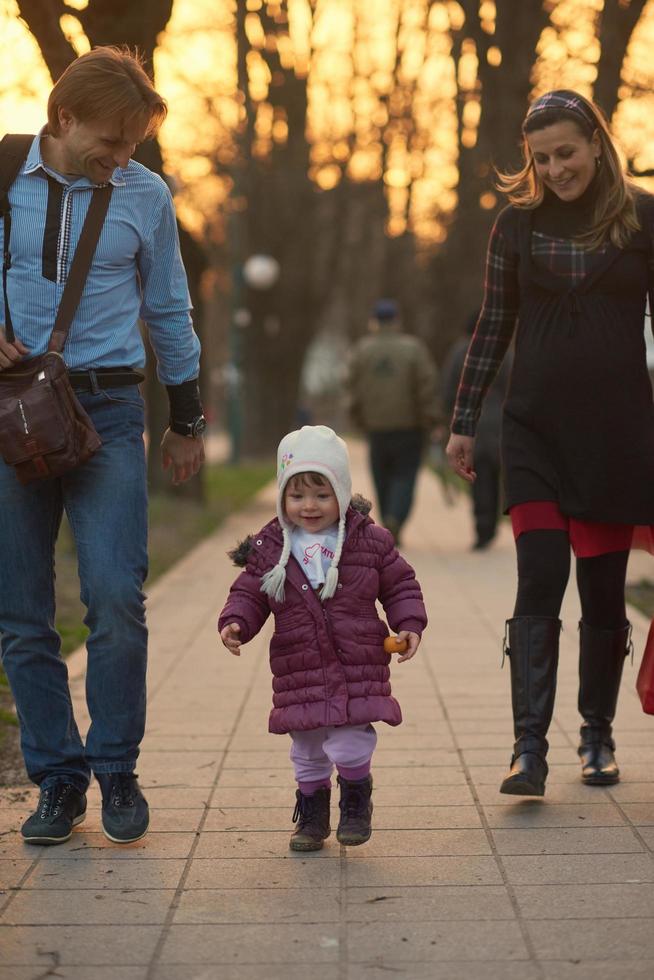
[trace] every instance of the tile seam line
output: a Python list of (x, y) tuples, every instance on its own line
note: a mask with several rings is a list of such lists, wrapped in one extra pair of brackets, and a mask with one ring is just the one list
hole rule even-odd
[(148, 700), (148, 711), (151, 704), (156, 698), (174, 670), (182, 664), (189, 654), (199, 636), (205, 628), (205, 624), (207, 620), (212, 614), (215, 618), (215, 599), (205, 617), (201, 615), (197, 621), (197, 625), (185, 642), (184, 647), (184, 651), (181, 656), (172, 656), (169, 665), (164, 670), (162, 675), (153, 687), (152, 692)]
[[(534, 882), (515, 885), (517, 889), (536, 888), (578, 888), (609, 887), (614, 885), (620, 887), (629, 886), (640, 887), (649, 886), (654, 887), (654, 883), (650, 880), (625, 882), (599, 881), (581, 883), (569, 882)], [(218, 887), (198, 886), (186, 890), (190, 892), (223, 892), (246, 891), (260, 892), (313, 891), (314, 885), (295, 885), (281, 886), (234, 886), (222, 885)], [(441, 890), (452, 889), (481, 889), (502, 888), (502, 884), (477, 883), (471, 884), (417, 885), (349, 885), (350, 890), (373, 890), (379, 887), (397, 887), (403, 889), (423, 890), (433, 888)], [(107, 894), (123, 892), (125, 887), (120, 885), (112, 888), (84, 886), (75, 886), (75, 891), (103, 892)], [(172, 886), (168, 888), (146, 887), (136, 889), (137, 892), (171, 892), (176, 891)], [(44, 893), (70, 891), (70, 889), (31, 888), (24, 891)], [(320, 886), (322, 891), (339, 893), (339, 885)], [(609, 919), (615, 917), (605, 916), (603, 918)], [(0, 929), (5, 924), (0, 923)]]
[(645, 853), (649, 856), (651, 860), (654, 860), (654, 851), (652, 845), (648, 843), (640, 832), (641, 829), (648, 829), (635, 824), (622, 808), (619, 801), (615, 800), (610, 790), (611, 789), (607, 789), (607, 794), (617, 808), (626, 824), (627, 825)]
[[(198, 848), (204, 826), (208, 817), (211, 802), (216, 791), (218, 782), (223, 770), (224, 756), (219, 765), (208, 796), (203, 813), (176, 889), (172, 899), (151, 957), (144, 980), (154, 980), (155, 972), (158, 968), (164, 944), (166, 940), (185, 888), (186, 881), (190, 872), (195, 853)], [(228, 739), (228, 743), (225, 753), (229, 750), (255, 686), (255, 682), (261, 667), (261, 660), (259, 666), (253, 670), (247, 687), (244, 693)], [(172, 666), (165, 674), (166, 679), (172, 670)], [(164, 682), (163, 678), (157, 691)]]
[[(450, 734), (456, 746), (462, 768), (490, 849), (499, 872), (521, 933), (522, 939), (528, 954), (528, 960), (534, 964), (539, 980), (545, 980), (544, 970), (536, 956), (536, 951), (524, 919), (513, 887), (508, 878), (502, 857), (499, 853), (494, 841), (491, 829), (479, 798), (462, 751), (458, 746), (456, 735), (450, 722), (448, 709), (440, 690), (431, 660), (427, 657), (426, 662), (427, 670), (438, 703), (449, 728)], [(488, 630), (491, 626), (483, 614), (482, 621)]]

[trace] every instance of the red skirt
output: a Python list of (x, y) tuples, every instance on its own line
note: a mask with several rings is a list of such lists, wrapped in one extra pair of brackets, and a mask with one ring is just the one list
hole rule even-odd
[(650, 526), (637, 526), (629, 524), (606, 523), (583, 521), (565, 516), (555, 501), (532, 501), (513, 506), (509, 511), (511, 518), (514, 536), (516, 540), (522, 533), (533, 530), (561, 530), (568, 533), (570, 543), (576, 557), (580, 558), (593, 557), (608, 553), (640, 548), (654, 553), (654, 529)]

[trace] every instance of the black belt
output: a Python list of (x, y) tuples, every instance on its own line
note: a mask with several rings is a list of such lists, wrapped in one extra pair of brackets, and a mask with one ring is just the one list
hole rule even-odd
[(97, 387), (102, 389), (132, 385), (137, 385), (144, 381), (144, 374), (129, 368), (99, 368), (85, 371), (75, 371), (69, 372), (69, 378), (72, 386), (75, 390), (92, 391)]

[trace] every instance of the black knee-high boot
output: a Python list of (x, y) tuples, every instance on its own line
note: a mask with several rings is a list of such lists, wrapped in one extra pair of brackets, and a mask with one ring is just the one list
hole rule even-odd
[(515, 742), (509, 775), (502, 782), (500, 792), (507, 794), (544, 796), (545, 782), (548, 770), (546, 759), (548, 744), (546, 737), (553, 713), (559, 652), (560, 619), (548, 617), (516, 617), (507, 621), (508, 633), (508, 646), (506, 650), (510, 663)]
[(584, 720), (580, 730), (581, 740), (578, 751), (582, 764), (582, 781), (594, 785), (612, 784), (619, 781), (619, 771), (615, 758), (615, 743), (612, 737), (612, 723), (615, 715), (620, 684), (625, 659), (630, 649), (630, 623), (616, 630), (598, 629), (579, 621), (580, 649), (579, 670), (580, 682), (578, 704), (579, 711)]

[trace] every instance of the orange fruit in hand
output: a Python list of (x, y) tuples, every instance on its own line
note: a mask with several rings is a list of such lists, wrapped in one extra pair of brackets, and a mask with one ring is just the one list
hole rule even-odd
[(386, 653), (402, 653), (406, 651), (408, 644), (406, 640), (401, 640), (396, 636), (389, 636), (385, 638), (383, 645)]

